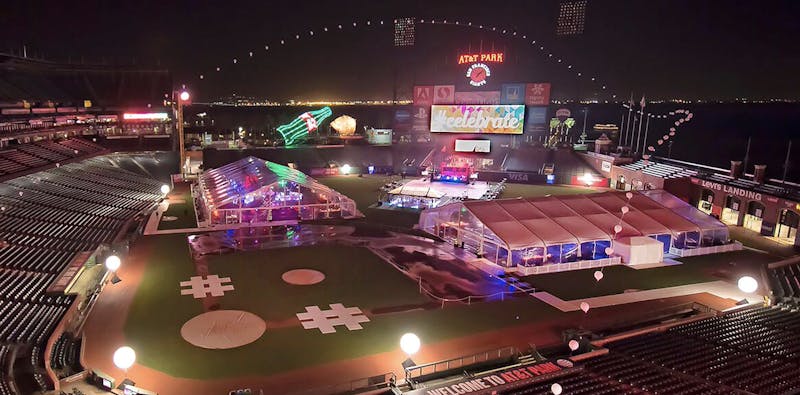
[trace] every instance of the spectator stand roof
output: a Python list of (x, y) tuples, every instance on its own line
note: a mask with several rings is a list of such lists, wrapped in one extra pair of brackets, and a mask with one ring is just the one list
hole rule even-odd
[(199, 180), (203, 195), (207, 204), (212, 207), (220, 209), (229, 208), (237, 208), (240, 201), (247, 195), (264, 191), (277, 184), (292, 182), (309, 189), (317, 194), (322, 195), (329, 201), (346, 201), (353, 202), (348, 197), (320, 183), (314, 179), (297, 170), (281, 165), (251, 156), (218, 168), (205, 171)]

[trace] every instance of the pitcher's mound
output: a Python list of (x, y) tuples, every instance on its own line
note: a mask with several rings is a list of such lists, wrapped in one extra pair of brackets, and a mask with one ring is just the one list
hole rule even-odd
[(319, 283), (325, 279), (325, 275), (321, 272), (309, 269), (295, 269), (283, 273), (282, 278), (284, 282), (294, 285), (311, 285)]
[(181, 329), (181, 335), (188, 342), (198, 347), (209, 349), (230, 349), (249, 344), (259, 339), (266, 330), (266, 324), (264, 320), (250, 312), (235, 310), (218, 310), (204, 313), (194, 317), (185, 323)]

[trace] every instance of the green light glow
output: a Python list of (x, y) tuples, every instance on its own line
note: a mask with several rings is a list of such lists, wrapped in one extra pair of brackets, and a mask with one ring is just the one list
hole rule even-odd
[(300, 115), (291, 122), (287, 124), (279, 126), (276, 130), (283, 136), (286, 146), (291, 146), (303, 141), (309, 133), (315, 131), (324, 120), (332, 115), (332, 110), (327, 106), (320, 109), (304, 113)]

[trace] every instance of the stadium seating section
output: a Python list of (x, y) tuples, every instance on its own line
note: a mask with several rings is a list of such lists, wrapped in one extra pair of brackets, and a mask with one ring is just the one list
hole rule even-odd
[(100, 153), (105, 150), (102, 146), (79, 138), (72, 138), (56, 141), (44, 140), (26, 144), (11, 145), (0, 150), (0, 177), (12, 176), (18, 173), (27, 171), (81, 157)]
[(551, 385), (557, 383), (562, 386), (564, 394), (719, 394), (742, 393), (767, 394), (794, 394), (800, 391), (800, 317), (796, 304), (784, 303), (773, 307), (753, 306), (717, 316), (672, 327), (662, 332), (658, 331), (606, 343), (607, 354), (585, 360), (565, 374), (536, 381), (523, 387), (499, 392), (508, 395), (537, 394), (551, 394)]
[(76, 339), (70, 333), (63, 333), (54, 344), (50, 358), (50, 365), (53, 369), (58, 371), (60, 377), (66, 377), (82, 370), (79, 359), (80, 355), (80, 348), (82, 340), (80, 338)]
[(20, 100), (39, 102), (50, 101), (63, 104), (82, 106), (85, 100), (90, 100), (94, 106), (140, 106), (155, 105), (161, 102), (163, 95), (171, 92), (172, 82), (170, 74), (167, 70), (156, 68), (102, 65), (62, 64), (16, 57), (8, 55), (0, 55), (0, 101), (14, 102)]
[(771, 268), (768, 268), (766, 272), (772, 293), (772, 297), (778, 301), (795, 302), (800, 301), (800, 262), (788, 262), (785, 264), (778, 264)]
[[(124, 169), (119, 164), (122, 154), (96, 157), (9, 180), (0, 184), (0, 283), (0, 395), (10, 394), (8, 373), (10, 364), (14, 363), (15, 381), (20, 392), (52, 388), (43, 372), (43, 351), (52, 331), (74, 300), (75, 296), (46, 294), (46, 290), (79, 252), (94, 251), (100, 244), (111, 242), (125, 222), (144, 210), (151, 208), (161, 197), (159, 181)], [(75, 139), (58, 142), (35, 143), (37, 147), (66, 156), (70, 152), (89, 153), (99, 148), (94, 144)], [(75, 347), (79, 345), (75, 340), (64, 340), (49, 357), (60, 366), (75, 366)], [(35, 383), (39, 388), (25, 387), (24, 382)]]

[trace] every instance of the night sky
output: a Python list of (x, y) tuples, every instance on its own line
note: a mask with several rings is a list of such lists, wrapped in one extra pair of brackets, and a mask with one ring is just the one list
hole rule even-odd
[[(724, 99), (743, 98), (799, 98), (800, 75), (800, 1), (588, 0), (584, 34), (568, 37), (554, 35), (559, 1), (268, 1), (79, 1), (5, 1), (0, 4), (0, 51), (19, 53), (24, 43), (30, 56), (59, 60), (111, 61), (162, 66), (171, 70), (176, 84), (185, 83), (206, 99), (237, 93), (273, 99), (387, 99), (393, 97), (393, 79), (398, 81), (400, 99), (412, 83), (454, 82), (462, 71), (451, 63), (460, 49), (481, 45), (504, 49), (512, 60), (504, 66), (504, 77), (515, 81), (553, 81), (555, 98), (576, 97), (606, 99), (627, 97), (631, 91), (653, 98)], [(519, 39), (467, 28), (418, 25), (415, 49), (393, 49), (391, 19), (403, 16), (470, 21), (518, 31), (548, 48), (545, 53)], [(609, 87), (606, 93), (566, 68), (568, 62), (587, 76), (595, 75)], [(323, 33), (323, 25), (334, 31), (340, 22), (344, 31)], [(547, 52), (564, 61), (561, 65), (547, 58)], [(369, 28), (362, 27), (367, 18), (374, 24)], [(382, 27), (374, 26), (381, 18), (387, 23)], [(219, 65), (224, 70), (218, 74), (212, 70)], [(282, 37), (288, 43), (279, 48)]]

